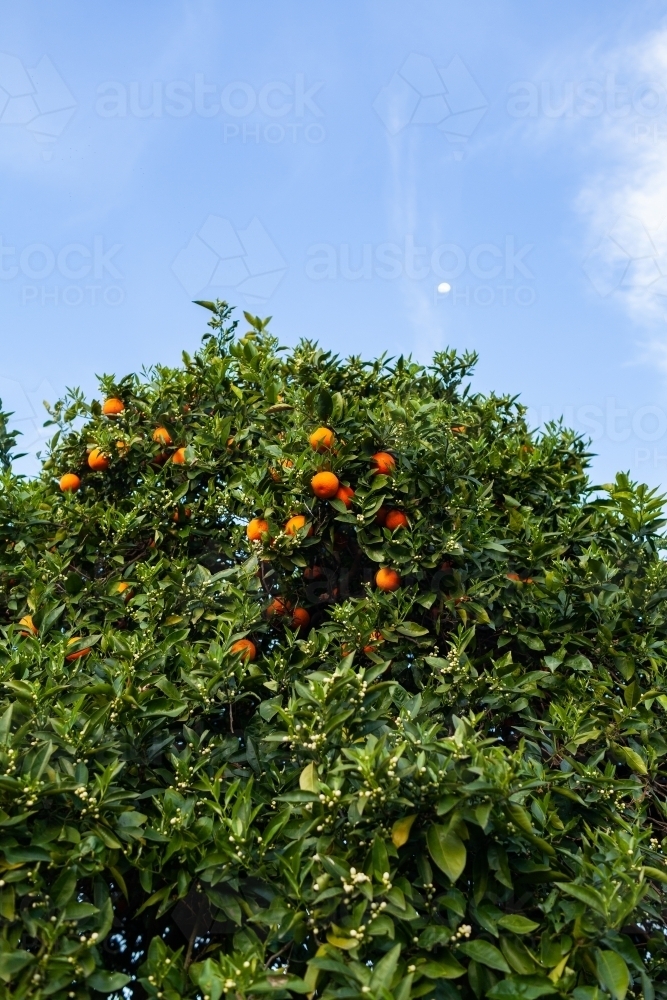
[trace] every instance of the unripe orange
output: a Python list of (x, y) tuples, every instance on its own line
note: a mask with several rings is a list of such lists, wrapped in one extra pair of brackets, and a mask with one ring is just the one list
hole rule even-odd
[(168, 431), (165, 427), (160, 426), (155, 429), (152, 436), (153, 441), (166, 446), (172, 444), (172, 438)]
[(109, 459), (99, 448), (95, 448), (88, 454), (88, 464), (91, 470), (96, 471), (103, 471), (109, 468)]
[(125, 407), (123, 401), (113, 396), (105, 401), (102, 407), (103, 414), (107, 416), (114, 416), (119, 414), (124, 411)]
[(261, 540), (262, 535), (269, 531), (269, 525), (267, 521), (260, 518), (252, 518), (249, 522), (246, 528), (246, 532), (247, 536), (250, 541), (256, 541)]
[(78, 490), (81, 484), (80, 477), (72, 473), (67, 473), (62, 476), (59, 482), (60, 488), (62, 492), (74, 492)]
[[(306, 519), (304, 515), (295, 515), (290, 517), (286, 523), (284, 530), (287, 535), (293, 536), (304, 527), (306, 523)], [(308, 536), (311, 536), (313, 532), (312, 525), (308, 529)]]
[(378, 589), (384, 592), (389, 592), (397, 590), (401, 584), (401, 579), (400, 575), (396, 570), (386, 567), (382, 567), (376, 572), (375, 581)]
[(38, 630), (33, 621), (32, 616), (28, 614), (22, 617), (19, 622), (19, 625), (23, 626), (29, 631), (23, 631), (21, 634), (25, 636), (31, 634), (35, 636), (38, 634)]
[(408, 519), (404, 512), (397, 510), (390, 510), (386, 516), (384, 526), (390, 530), (393, 531), (399, 528), (408, 527)]
[(185, 464), (186, 459), (185, 454), (186, 450), (185, 447), (180, 447), (172, 454), (171, 461), (175, 464)]
[(355, 491), (350, 487), (341, 485), (336, 494), (336, 499), (340, 500), (348, 509), (351, 505), (351, 498), (355, 496)]
[(394, 471), (396, 464), (396, 459), (390, 454), (383, 451), (376, 453), (371, 457), (371, 461), (375, 466), (374, 472), (390, 475)]
[(292, 613), (290, 624), (292, 629), (296, 630), (306, 628), (310, 622), (310, 614), (304, 607), (295, 607)]
[(326, 427), (318, 427), (309, 437), (309, 442), (313, 450), (320, 452), (330, 450), (333, 446), (335, 440), (335, 436), (333, 431)]
[(250, 639), (240, 639), (233, 643), (229, 650), (233, 654), (239, 654), (244, 661), (254, 661), (257, 654), (257, 650), (255, 645)]
[(336, 475), (331, 472), (323, 471), (312, 477), (311, 482), (311, 487), (315, 496), (321, 499), (331, 499), (336, 496), (340, 484)]

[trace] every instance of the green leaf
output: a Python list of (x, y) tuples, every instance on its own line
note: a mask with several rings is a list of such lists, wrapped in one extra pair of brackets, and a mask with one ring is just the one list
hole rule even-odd
[(97, 970), (86, 982), (96, 990), (103, 993), (109, 993), (121, 989), (131, 981), (131, 977), (125, 974), (118, 972), (112, 972), (101, 970)]
[(465, 967), (460, 964), (452, 955), (445, 954), (440, 956), (437, 961), (431, 961), (419, 966), (418, 971), (423, 975), (431, 979), (454, 979), (458, 978), (466, 972)]
[(617, 752), (624, 759), (629, 768), (636, 773), (642, 775), (648, 775), (648, 770), (646, 764), (639, 753), (628, 747), (618, 747)]
[(602, 987), (616, 1000), (624, 1000), (627, 991), (630, 984), (630, 977), (628, 968), (623, 958), (614, 951), (597, 949), (596, 954), (596, 967), (598, 979)]
[(507, 914), (498, 919), (497, 923), (501, 927), (515, 934), (523, 935), (534, 932), (539, 926), (539, 924), (519, 914)]
[(316, 793), (318, 788), (317, 769), (314, 762), (310, 762), (302, 771), (299, 778), (299, 786), (301, 790)]
[(558, 992), (557, 988), (546, 977), (538, 975), (528, 976), (510, 976), (501, 980), (488, 991), (486, 995), (491, 1000), (537, 1000), (540, 996), (550, 995)]
[(446, 827), (438, 825), (432, 825), (429, 829), (427, 835), (427, 844), (431, 857), (436, 864), (448, 877), (454, 883), (462, 873), (466, 864), (466, 850), (465, 846), (457, 834)]
[(370, 983), (372, 993), (379, 993), (384, 990), (389, 990), (396, 970), (401, 950), (401, 945), (397, 944), (375, 965)]
[(498, 948), (490, 943), (481, 939), (471, 941), (467, 941), (460, 945), (459, 951), (475, 961), (490, 968), (507, 973), (511, 972), (510, 968), (502, 954)]
[(555, 885), (563, 891), (584, 903), (602, 915), (606, 915), (606, 907), (602, 897), (598, 891), (591, 887), (570, 883), (556, 882)]
[(405, 621), (396, 627), (396, 631), (401, 634), (411, 637), (416, 637), (428, 634), (429, 630), (411, 621)]

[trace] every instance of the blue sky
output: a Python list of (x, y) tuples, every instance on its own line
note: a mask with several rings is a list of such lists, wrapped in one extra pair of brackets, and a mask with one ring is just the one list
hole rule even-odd
[(25, 2), (3, 11), (0, 65), (0, 313), (2, 325), (0, 392), (33, 454), (43, 441), (41, 402), (76, 384), (93, 394), (96, 372), (125, 373), (156, 361), (171, 363), (198, 344), (206, 316), (190, 300), (217, 296), (274, 319), (273, 330), (288, 345), (308, 336), (341, 354), (413, 353), (422, 361), (446, 345), (480, 351), (475, 387), (521, 394), (535, 425), (562, 414), (570, 425), (593, 437), (595, 479), (606, 482), (620, 468), (656, 486), (667, 478), (667, 20), (659, 3), (449, 2), (439, 0), (246, 3), (126, 2), (99, 5)]

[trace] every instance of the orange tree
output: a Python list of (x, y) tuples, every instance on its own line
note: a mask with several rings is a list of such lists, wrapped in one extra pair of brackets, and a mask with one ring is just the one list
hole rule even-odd
[[(72, 392), (50, 412), (56, 431), (40, 477), (29, 481), (4, 470), (1, 489), (0, 796), (0, 996), (4, 998), (138, 997), (214, 1000), (265, 995), (382, 1000), (492, 998), (664, 996), (665, 766), (666, 569), (661, 557), (661, 499), (625, 477), (594, 491), (587, 479), (585, 443), (558, 425), (534, 435), (515, 399), (475, 394), (464, 384), (476, 358), (440, 352), (428, 368), (408, 360), (342, 361), (307, 341), (285, 354), (259, 318), (239, 338), (226, 304), (217, 302), (201, 349), (178, 368), (156, 367), (139, 376), (101, 378), (102, 403)], [(4, 467), (14, 442), (2, 417)]]

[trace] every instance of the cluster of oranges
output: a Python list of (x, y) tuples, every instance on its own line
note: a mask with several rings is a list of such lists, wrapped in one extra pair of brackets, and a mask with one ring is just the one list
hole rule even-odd
[[(339, 499), (348, 509), (356, 492), (349, 486), (342, 484), (336, 474), (330, 471), (320, 471), (311, 478), (310, 485), (314, 496), (323, 500)], [(272, 599), (266, 611), (268, 619), (279, 617), (289, 619), (291, 627), (298, 630), (306, 628), (310, 622), (310, 615), (305, 608), (292, 606), (280, 597)], [(392, 531), (409, 526), (408, 518), (403, 511), (381, 507), (376, 514), (376, 523)], [(321, 453), (334, 450), (335, 433), (327, 427), (319, 427), (309, 437), (309, 443), (314, 451)], [(375, 583), (379, 590), (389, 592), (397, 590), (401, 584), (400, 573), (389, 567), (381, 567), (375, 575)], [(260, 517), (254, 517), (246, 525), (246, 535), (251, 542), (268, 541), (270, 528), (268, 521)], [(394, 456), (387, 452), (378, 452), (371, 456), (374, 474), (392, 475), (397, 464)], [(307, 528), (306, 536), (312, 536), (313, 528), (308, 523), (305, 515), (297, 514), (289, 517), (284, 526), (285, 535), (294, 536), (303, 529)], [(250, 640), (243, 639), (233, 644), (231, 651), (243, 655), (244, 659), (253, 660), (256, 654), (256, 648)], [(314, 574), (318, 566), (305, 571), (305, 575)], [(280, 479), (276, 470), (271, 470), (272, 479)], [(284, 466), (292, 466), (291, 460), (284, 460)]]
[[(109, 466), (109, 457), (100, 449), (96, 447), (88, 453), (87, 464), (92, 471), (105, 471)], [(108, 417), (114, 417), (120, 415), (125, 409), (125, 405), (121, 399), (113, 397), (106, 400), (102, 407), (102, 413)], [(62, 492), (76, 492), (81, 485), (81, 478), (76, 473), (66, 473), (61, 477), (59, 484)], [(172, 444), (172, 438), (167, 428), (160, 426), (153, 431), (152, 438), (154, 442), (166, 448)], [(179, 465), (185, 464), (186, 458), (186, 447), (178, 447), (170, 457), (173, 463)], [(123, 451), (128, 447), (124, 441), (117, 441), (117, 451)], [(169, 458), (168, 454), (162, 453), (156, 457), (156, 461), (164, 462)]]

